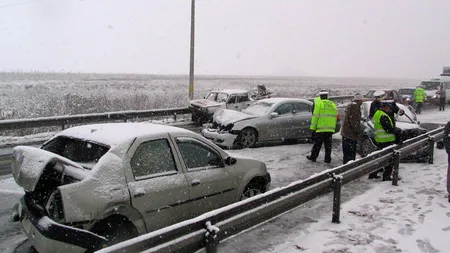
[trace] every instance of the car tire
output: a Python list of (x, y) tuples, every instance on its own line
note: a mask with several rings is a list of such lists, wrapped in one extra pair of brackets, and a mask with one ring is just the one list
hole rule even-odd
[[(126, 218), (126, 217), (118, 215), (113, 215), (104, 220), (103, 220), (96, 224), (92, 230), (93, 233), (100, 235), (108, 239), (107, 243), (103, 245), (96, 245), (96, 250), (110, 246), (130, 239), (138, 236), (138, 232), (136, 228), (133, 223)], [(90, 250), (86, 252), (91, 252)]]
[(240, 198), (240, 200), (243, 200), (255, 196), (264, 192), (264, 186), (260, 185), (262, 184), (254, 183), (249, 183), (245, 188)]
[(376, 150), (377, 147), (376, 146), (370, 138), (366, 136), (364, 136), (361, 142), (361, 156), (364, 157), (365, 157)]
[(258, 138), (258, 134), (256, 130), (252, 128), (244, 128), (239, 134), (237, 138), (237, 143), (239, 147), (244, 148), (248, 148), (253, 147), (256, 143)]

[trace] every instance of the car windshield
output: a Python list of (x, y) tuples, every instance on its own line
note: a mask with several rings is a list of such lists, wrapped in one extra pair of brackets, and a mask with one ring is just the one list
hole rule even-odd
[(92, 169), (98, 161), (110, 148), (106, 146), (84, 140), (77, 139), (63, 136), (59, 136), (45, 144), (41, 148), (41, 149), (57, 154), (78, 163), (87, 169)]
[(423, 81), (421, 84), (424, 88), (424, 90), (439, 90), (440, 88), (440, 82)]
[(212, 92), (205, 98), (208, 100), (218, 102), (226, 102), (228, 98), (228, 94), (227, 93), (217, 92)]
[(243, 110), (241, 111), (248, 114), (257, 115), (265, 115), (271, 108), (273, 104), (273, 103), (266, 102), (264, 101), (260, 101), (250, 106)]
[(412, 89), (400, 89), (398, 92), (399, 94), (404, 95), (414, 95), (414, 91), (416, 90)]

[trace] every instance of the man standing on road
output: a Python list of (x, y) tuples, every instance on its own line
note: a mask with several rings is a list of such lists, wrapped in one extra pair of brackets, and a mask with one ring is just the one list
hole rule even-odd
[(420, 85), (415, 89), (414, 96), (414, 97), (416, 105), (416, 112), (417, 114), (421, 114), (421, 110), (422, 106), (423, 103), (426, 98), (426, 94), (424, 89), (423, 89), (421, 85)]
[(322, 90), (320, 97), (320, 101), (315, 105), (312, 117), (310, 128), (312, 132), (312, 137), (314, 144), (311, 151), (311, 155), (306, 157), (309, 160), (315, 162), (319, 154), (323, 142), (325, 146), (325, 163), (331, 163), (331, 156), (332, 134), (336, 132), (336, 127), (338, 111), (335, 104), (332, 101), (328, 100), (328, 92), (323, 92)]
[(443, 85), (441, 85), (439, 93), (439, 111), (441, 111), (441, 108), (443, 112), (445, 108), (446, 96), (446, 89), (444, 89)]
[(448, 155), (448, 160), (447, 177), (447, 184), (448, 200), (450, 204), (450, 120), (446, 125), (444, 129), (444, 136), (443, 140), (447, 155)]
[(328, 95), (328, 91), (324, 90), (321, 90), (319, 93), (319, 97), (317, 97), (313, 100), (312, 113), (314, 112), (315, 105), (321, 100), (320, 96), (322, 95), (326, 95), (324, 94)]
[[(391, 108), (390, 101), (381, 101), (380, 105), (380, 109), (377, 110), (373, 118), (374, 124), (375, 136), (375, 140), (377, 147), (377, 151), (396, 143), (396, 136), (401, 129), (395, 128), (391, 118), (388, 113)], [(384, 167), (383, 177), (382, 181), (388, 181), (392, 180), (391, 175), (393, 167), (392, 165), (387, 165), (389, 166)], [(378, 174), (377, 176), (378, 171), (369, 174), (369, 179), (375, 178), (379, 178)]]
[(343, 162), (345, 164), (351, 160), (356, 160), (356, 148), (357, 142), (360, 138), (361, 132), (361, 105), (363, 101), (363, 96), (357, 93), (354, 97), (353, 102), (348, 105), (345, 110), (345, 118), (340, 132), (342, 137)]
[(374, 92), (373, 95), (375, 99), (371, 104), (369, 112), (368, 120), (372, 119), (376, 111), (380, 108), (381, 102), (381, 100), (383, 100), (385, 96), (385, 92), (381, 90), (378, 90)]

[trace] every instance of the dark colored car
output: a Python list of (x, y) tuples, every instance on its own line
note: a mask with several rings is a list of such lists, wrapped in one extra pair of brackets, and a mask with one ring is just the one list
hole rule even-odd
[[(405, 111), (405, 114), (401, 116), (396, 114), (396, 126), (402, 130), (401, 137), (402, 141), (416, 137), (427, 132), (428, 131), (420, 126), (415, 113), (410, 106), (406, 106), (401, 104), (397, 104), (398, 108)], [(357, 150), (360, 155), (364, 157), (377, 149), (374, 138), (374, 125), (372, 121), (368, 119), (371, 102), (367, 101), (362, 104), (361, 107), (362, 119), (361, 123), (362, 127), (362, 140), (358, 144)], [(402, 161), (423, 161), (427, 158), (428, 154), (428, 148), (425, 148), (417, 150), (413, 152), (407, 157), (403, 158)]]
[[(395, 90), (383, 90), (386, 92), (386, 96), (385, 99), (389, 100), (393, 100), (397, 103), (401, 103), (402, 102), (401, 97), (397, 91)], [(373, 95), (376, 90), (371, 90), (366, 94), (364, 95), (365, 101), (370, 101), (374, 100), (374, 96)]]

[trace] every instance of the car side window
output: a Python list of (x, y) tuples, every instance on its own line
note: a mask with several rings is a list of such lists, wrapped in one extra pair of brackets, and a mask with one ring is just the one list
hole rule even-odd
[(238, 96), (234, 95), (230, 95), (228, 100), (227, 103), (228, 104), (234, 104), (236, 101), (236, 97)]
[(279, 114), (280, 115), (291, 113), (292, 113), (293, 107), (291, 103), (286, 103), (284, 104), (283, 104), (277, 107), (274, 111), (275, 112)]
[(131, 160), (131, 168), (133, 172), (135, 178), (138, 178), (158, 174), (164, 173), (177, 172), (175, 162), (171, 148), (167, 139), (160, 139), (142, 143), (137, 149), (133, 156)]
[(295, 102), (294, 107), (296, 113), (309, 112), (307, 113), (311, 112), (312, 108), (312, 106), (308, 104), (304, 103), (296, 103)]
[(237, 96), (237, 103), (240, 103), (250, 101), (249, 97), (247, 96), (249, 95), (241, 94)]
[(224, 167), (223, 159), (219, 153), (207, 145), (195, 139), (186, 137), (181, 137), (176, 139), (176, 142), (186, 166), (188, 170), (196, 169), (201, 168), (211, 168)]

